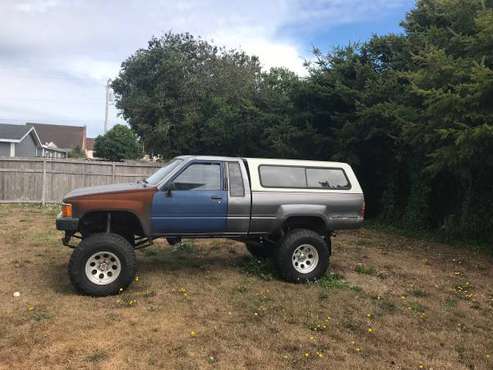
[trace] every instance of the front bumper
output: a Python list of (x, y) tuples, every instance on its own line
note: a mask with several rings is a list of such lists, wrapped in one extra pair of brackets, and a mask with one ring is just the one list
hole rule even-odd
[(75, 232), (78, 231), (78, 226), (79, 220), (78, 218), (70, 217), (63, 217), (61, 213), (57, 216), (56, 221), (56, 226), (57, 230), (66, 231), (71, 231)]

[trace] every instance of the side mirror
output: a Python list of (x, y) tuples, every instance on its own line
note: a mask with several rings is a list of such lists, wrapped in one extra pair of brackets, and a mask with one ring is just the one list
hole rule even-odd
[(165, 184), (165, 185), (162, 190), (166, 192), (166, 196), (169, 197), (172, 195), (172, 190), (175, 190), (175, 187), (173, 182), (172, 182)]

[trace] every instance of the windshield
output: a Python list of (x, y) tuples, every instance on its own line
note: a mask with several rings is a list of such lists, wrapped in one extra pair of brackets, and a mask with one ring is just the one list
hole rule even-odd
[(147, 183), (151, 185), (156, 185), (161, 182), (161, 180), (165, 177), (180, 164), (184, 161), (181, 159), (173, 159), (161, 168), (148, 178), (144, 181)]

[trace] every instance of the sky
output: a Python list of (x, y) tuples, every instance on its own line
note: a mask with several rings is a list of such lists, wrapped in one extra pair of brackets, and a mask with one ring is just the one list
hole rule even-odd
[[(239, 49), (258, 56), (264, 68), (283, 66), (301, 75), (307, 74), (302, 62), (309, 60), (314, 46), (326, 52), (336, 47), (367, 40), (373, 34), (402, 33), (399, 23), (414, 5), (414, 0), (261, 0), (240, 1), (232, 0), (185, 0), (0, 0), (0, 123), (38, 122), (86, 126), (90, 138), (103, 133), (106, 81), (118, 75), (120, 64), (138, 49), (146, 47), (148, 39), (169, 32), (188, 32), (220, 45)], [(114, 106), (110, 106), (110, 127), (118, 123), (124, 123)]]

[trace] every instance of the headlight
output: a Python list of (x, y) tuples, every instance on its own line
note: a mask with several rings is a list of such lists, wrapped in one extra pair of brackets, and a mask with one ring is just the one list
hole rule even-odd
[(62, 203), (62, 216), (65, 217), (72, 217), (72, 205), (67, 203)]

